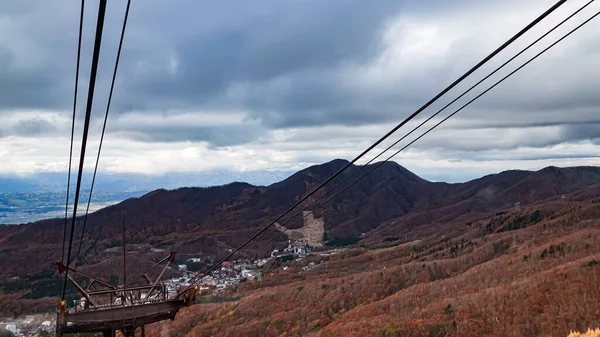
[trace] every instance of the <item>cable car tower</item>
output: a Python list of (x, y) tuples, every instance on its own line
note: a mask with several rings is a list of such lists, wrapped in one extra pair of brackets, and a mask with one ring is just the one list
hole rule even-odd
[[(173, 261), (175, 256), (174, 252), (156, 263), (142, 275), (127, 284), (126, 277), (125, 219), (123, 217), (123, 284), (116, 286), (66, 266), (61, 261), (57, 262), (59, 276), (65, 274), (68, 280), (82, 297), (78, 300), (73, 301), (69, 307), (65, 300), (61, 301), (57, 312), (57, 336), (69, 333), (100, 332), (106, 337), (114, 337), (117, 330), (122, 332), (125, 337), (134, 336), (136, 329), (141, 328), (142, 337), (146, 336), (144, 325), (168, 319), (173, 320), (178, 311), (182, 308), (194, 304), (198, 286), (190, 286), (175, 290), (170, 293), (168, 287), (161, 279)], [(162, 269), (154, 279), (149, 276), (150, 272), (162, 265)]]
[[(197, 286), (181, 293), (177, 292), (169, 295), (167, 286), (159, 280), (175, 257), (173, 252), (141, 276), (146, 285), (134, 286), (125, 285), (115, 286), (65, 266), (61, 262), (57, 262), (59, 272), (61, 275), (68, 269), (73, 276), (67, 274), (68, 279), (75, 287), (82, 297), (68, 308), (65, 301), (61, 302), (58, 309), (57, 332), (59, 336), (68, 333), (101, 332), (107, 337), (115, 336), (115, 331), (120, 330), (125, 337), (133, 336), (137, 328), (141, 328), (142, 336), (145, 336), (144, 325), (167, 319), (174, 319), (177, 312), (182, 308), (194, 304)], [(148, 276), (148, 272), (163, 263), (165, 264), (159, 276), (153, 280)], [(84, 287), (74, 280), (74, 276), (87, 279), (87, 287)]]

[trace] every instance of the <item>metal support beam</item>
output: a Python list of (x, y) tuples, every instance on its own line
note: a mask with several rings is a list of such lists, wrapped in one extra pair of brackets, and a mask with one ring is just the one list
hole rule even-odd
[(81, 294), (85, 297), (88, 302), (94, 306), (98, 305), (97, 304), (90, 296), (88, 292), (87, 292), (73, 279), (71, 275), (66, 274), (67, 277), (73, 284)]
[[(174, 319), (177, 312), (182, 308), (189, 305), (195, 301), (195, 294), (188, 292), (182, 293), (175, 299), (169, 300), (167, 296), (166, 285), (159, 283), (170, 264), (174, 261), (175, 253), (173, 252), (154, 265), (143, 275), (136, 277), (144, 280), (147, 284), (140, 286), (133, 286), (137, 280), (130, 279), (131, 284), (127, 284), (126, 252), (125, 212), (123, 218), (123, 285), (115, 286), (80, 272), (76, 272), (61, 262), (57, 262), (59, 274), (65, 274), (69, 271), (73, 271), (73, 276), (67, 274), (67, 278), (86, 299), (84, 310), (78, 307), (67, 309), (64, 301), (60, 302), (57, 320), (57, 335), (68, 333), (101, 332), (105, 337), (115, 337), (115, 331), (121, 331), (125, 337), (134, 337), (136, 328), (141, 327), (142, 336), (145, 337), (144, 325), (168, 319)], [(147, 275), (150, 271), (165, 262), (165, 264), (157, 277), (153, 280)], [(74, 280), (75, 276), (82, 276), (88, 278), (90, 282), (85, 289)], [(98, 285), (106, 289), (92, 289), (92, 285)], [(120, 303), (114, 301), (118, 298), (122, 299)], [(144, 291), (145, 298), (141, 298)]]
[[(118, 330), (123, 332), (132, 331), (138, 327), (142, 327), (147, 324), (167, 319), (173, 319), (178, 311), (189, 304), (184, 300), (171, 300), (160, 302), (129, 306), (124, 307), (120, 306), (103, 309), (101, 308), (75, 313), (65, 313), (65, 318), (64, 323), (61, 327), (61, 333), (102, 332), (106, 337), (108, 330), (114, 331)], [(141, 334), (145, 334), (144, 328)]]
[(156, 286), (166, 271), (170, 264), (173, 260), (174, 256), (174, 253), (170, 253), (168, 261), (168, 263), (166, 264), (161, 272), (152, 284), (152, 288), (148, 294), (147, 293), (147, 297), (150, 297), (151, 294), (154, 290)]
[[(176, 253), (174, 252), (170, 252), (168, 256), (156, 263), (151, 267), (141, 276), (148, 284), (152, 284), (153, 283), (149, 276), (148, 275), (149, 272), (158, 266), (166, 261), (168, 261), (167, 266), (173, 261)], [(126, 285), (128, 286), (128, 287), (132, 285), (137, 281), (135, 280)], [(161, 277), (157, 278), (160, 279), (160, 278)]]
[[(91, 305), (96, 306), (97, 302), (90, 297), (93, 296), (94, 291), (90, 291), (92, 284), (98, 284), (107, 288), (112, 289), (103, 292), (113, 292), (116, 294), (117, 287), (114, 286), (79, 271), (75, 271), (75, 270), (66, 266), (60, 261), (56, 262), (58, 267), (58, 271), (61, 275), (68, 270), (73, 272), (73, 276), (66, 274), (67, 278), (86, 299)], [(90, 283), (85, 289), (73, 279), (78, 275), (79, 275), (89, 279)]]

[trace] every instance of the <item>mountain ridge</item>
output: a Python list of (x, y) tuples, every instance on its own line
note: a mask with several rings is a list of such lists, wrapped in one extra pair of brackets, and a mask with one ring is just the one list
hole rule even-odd
[[(327, 239), (362, 239), (363, 244), (372, 245), (389, 237), (407, 240), (436, 231), (451, 230), (462, 222), (485, 217), (492, 213), (512, 207), (517, 200), (524, 204), (549, 198), (560, 198), (562, 193), (569, 193), (597, 184), (600, 180), (600, 167), (547, 168), (537, 171), (512, 170), (486, 176), (463, 183), (431, 182), (421, 178), (395, 162), (387, 162), (326, 205), (314, 209), (315, 217), (323, 219)], [(171, 190), (159, 189), (99, 210), (89, 215), (83, 245), (87, 263), (96, 263), (102, 260), (105, 250), (120, 244), (122, 213), (126, 213), (128, 243), (165, 247), (176, 252), (220, 256), (228, 249), (235, 248), (307, 194), (319, 184), (349, 162), (339, 159), (303, 169), (278, 182), (265, 186), (255, 186), (247, 183), (237, 182), (211, 187), (184, 187)], [(3, 238), (0, 242), (0, 279), (36, 272), (51, 266), (60, 256), (64, 219), (49, 219), (23, 225), (2, 228)], [(260, 247), (259, 253), (265, 254), (271, 249), (288, 240), (280, 239)], [(360, 167), (353, 166), (331, 182), (329, 189)], [(280, 224), (288, 225), (299, 218), (288, 216)], [(46, 256), (48, 260), (32, 263), (40, 255)], [(318, 198), (326, 191), (318, 191), (311, 200)], [(80, 237), (78, 224), (75, 237)], [(351, 178), (339, 188), (355, 180)], [(373, 165), (362, 170), (366, 173)]]

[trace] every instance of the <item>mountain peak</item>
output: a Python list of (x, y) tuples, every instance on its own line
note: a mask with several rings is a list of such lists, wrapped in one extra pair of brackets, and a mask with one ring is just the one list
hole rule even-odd
[(317, 180), (317, 181), (321, 181), (326, 179), (340, 170), (347, 165), (349, 161), (342, 159), (334, 159), (334, 160), (321, 164), (313, 165), (306, 168), (294, 174), (291, 178), (295, 176), (297, 177), (301, 176), (313, 178)]
[(349, 160), (337, 158), (339, 159), (334, 159), (328, 162), (321, 164), (315, 166), (323, 166), (328, 167), (332, 169), (340, 170), (341, 169), (345, 166), (351, 162), (347, 161)]
[[(392, 161), (381, 161), (366, 165), (369, 166), (359, 173), (358, 177), (372, 170), (375, 166), (379, 166), (373, 173), (386, 176), (401, 176), (412, 182), (425, 182), (426, 180), (420, 177), (396, 162)], [(336, 159), (322, 164), (314, 165), (297, 172), (303, 176), (307, 176), (322, 181), (328, 178), (343, 168), (350, 163), (348, 160), (342, 159)], [(363, 165), (351, 165), (347, 172), (350, 174), (355, 173), (357, 168), (363, 167)]]
[(392, 176), (401, 176), (409, 181), (414, 182), (425, 182), (427, 181), (398, 163), (394, 161), (385, 161), (381, 162), (371, 163), (369, 166), (381, 166), (377, 169), (388, 174)]

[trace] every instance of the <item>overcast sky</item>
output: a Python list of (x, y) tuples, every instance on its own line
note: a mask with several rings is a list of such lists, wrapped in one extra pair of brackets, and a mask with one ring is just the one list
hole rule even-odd
[[(261, 1), (133, 0), (100, 166), (103, 172), (167, 173), (229, 168), (240, 170), (292, 170), (337, 158), (351, 159), (554, 3), (550, 0), (437, 1), (363, 0), (265, 0)], [(458, 180), (507, 169), (537, 169), (547, 166), (600, 165), (600, 19), (596, 19), (398, 156), (395, 161), (424, 177)], [(70, 0), (59, 6), (49, 0), (30, 1), (0, 1), (0, 173), (61, 172), (67, 169), (80, 1)], [(86, 166), (93, 167), (126, 1), (109, 0)], [(588, 0), (572, 0), (423, 114), (424, 119), (583, 4)], [(76, 139), (80, 139), (89, 74), (98, 0), (86, 3)], [(600, 3), (593, 4), (451, 109), (449, 113), (600, 9)], [(403, 128), (385, 146), (402, 135)]]

